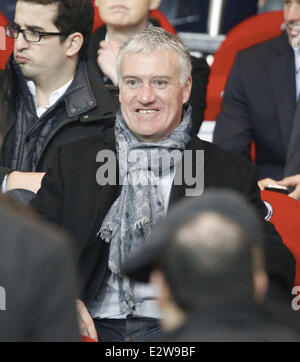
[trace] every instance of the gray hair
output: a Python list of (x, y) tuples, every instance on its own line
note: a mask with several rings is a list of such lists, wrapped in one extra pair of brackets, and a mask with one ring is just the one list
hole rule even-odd
[(121, 78), (121, 62), (122, 56), (126, 53), (148, 53), (157, 52), (161, 50), (169, 50), (175, 52), (179, 56), (180, 60), (180, 67), (181, 71), (180, 78), (180, 82), (182, 86), (186, 83), (187, 79), (191, 76), (192, 67), (190, 54), (187, 48), (181, 40), (177, 37), (161, 28), (157, 27), (151, 27), (143, 30), (127, 41), (121, 48), (117, 58), (117, 75), (120, 84)]

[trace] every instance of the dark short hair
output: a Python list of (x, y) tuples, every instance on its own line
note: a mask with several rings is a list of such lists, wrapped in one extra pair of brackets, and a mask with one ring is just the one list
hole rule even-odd
[[(87, 53), (90, 38), (92, 33), (94, 16), (94, 8), (91, 0), (18, 0), (18, 2), (21, 1), (28, 3), (32, 3), (44, 5), (55, 4), (57, 3), (58, 7), (57, 15), (53, 22), (60, 32), (64, 32), (70, 34), (77, 32), (81, 33), (84, 37), (84, 41), (81, 49), (79, 53), (80, 57), (84, 57)], [(62, 41), (66, 40), (62, 37)]]
[(177, 226), (170, 234), (166, 235), (166, 246), (157, 261), (156, 267), (163, 272), (174, 299), (182, 309), (188, 312), (201, 309), (207, 306), (221, 303), (242, 297), (251, 300), (253, 296), (253, 287), (252, 280), (253, 276), (252, 245), (249, 241), (248, 236), (241, 227), (222, 215), (214, 213), (201, 213), (196, 215), (188, 222)]
[(212, 188), (199, 197), (187, 198), (178, 202), (169, 212), (167, 216), (156, 225), (149, 240), (127, 259), (122, 271), (131, 279), (141, 282), (148, 282), (152, 271), (158, 269), (163, 273), (173, 298), (184, 311), (190, 312), (196, 309), (201, 309), (209, 305), (230, 302), (242, 299), (250, 300), (254, 297), (253, 278), (254, 272), (264, 270), (264, 257), (263, 248), (265, 235), (263, 229), (263, 222), (257, 214), (256, 210), (243, 195), (227, 189), (216, 189)]

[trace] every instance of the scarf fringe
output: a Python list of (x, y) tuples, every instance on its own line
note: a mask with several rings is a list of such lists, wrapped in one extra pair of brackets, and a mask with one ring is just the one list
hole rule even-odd
[(151, 227), (150, 226), (150, 218), (146, 217), (143, 218), (137, 221), (134, 225), (134, 230), (136, 231), (137, 229), (141, 230), (147, 228)]
[(111, 222), (105, 222), (107, 223), (103, 224), (99, 231), (98, 230), (97, 236), (99, 236), (108, 243), (111, 241), (112, 237), (113, 230), (114, 228), (114, 224)]
[(118, 277), (122, 277), (122, 274), (120, 268), (119, 268), (114, 264), (110, 261), (108, 263), (108, 267), (110, 271), (118, 276)]

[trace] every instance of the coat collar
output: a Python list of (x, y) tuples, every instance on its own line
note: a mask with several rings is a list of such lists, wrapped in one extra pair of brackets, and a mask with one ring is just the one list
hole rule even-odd
[[(87, 59), (79, 61), (73, 81), (65, 95), (65, 100), (67, 112), (67, 115), (70, 120), (79, 118), (81, 122), (90, 122), (101, 119), (113, 119), (116, 109), (111, 96), (104, 84), (98, 67), (88, 56)], [(11, 55), (6, 67), (9, 85), (6, 94), (7, 100), (11, 101), (11, 98), (14, 97), (17, 84), (13, 69), (13, 56)]]
[(80, 117), (81, 122), (90, 122), (99, 119), (110, 119), (114, 117), (115, 109), (111, 96), (109, 92), (104, 85), (101, 75), (97, 66), (89, 57), (86, 61), (79, 62), (74, 80), (70, 87), (65, 99), (68, 117)]

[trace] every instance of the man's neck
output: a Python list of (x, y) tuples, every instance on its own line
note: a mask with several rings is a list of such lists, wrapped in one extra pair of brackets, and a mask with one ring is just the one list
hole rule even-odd
[(107, 32), (109, 39), (109, 40), (113, 40), (118, 42), (121, 44), (123, 44), (140, 31), (146, 28), (148, 24), (148, 19), (144, 19), (142, 22), (136, 25), (129, 27), (123, 28), (125, 27), (120, 27), (112, 26), (107, 24)]
[(58, 72), (53, 78), (49, 75), (45, 75), (42, 79), (34, 80), (37, 102), (37, 107), (43, 107), (49, 104), (50, 95), (55, 91), (62, 87), (70, 81), (75, 76), (76, 68), (77, 64), (73, 64), (73, 66)]

